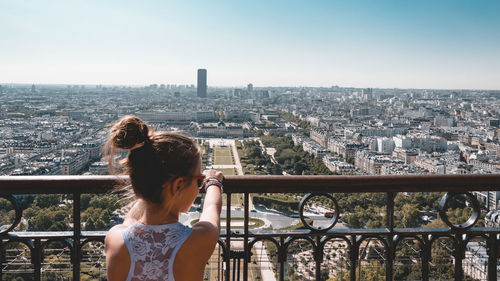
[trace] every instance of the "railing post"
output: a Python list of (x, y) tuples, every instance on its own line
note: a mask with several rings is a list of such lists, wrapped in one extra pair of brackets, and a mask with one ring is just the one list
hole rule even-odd
[(430, 244), (428, 235), (423, 234), (422, 242), (423, 241), (421, 258), (422, 262), (422, 281), (428, 281), (430, 272), (429, 269), (429, 263), (431, 255), (431, 244)]
[(392, 192), (388, 192), (387, 195), (387, 202), (386, 217), (386, 227), (391, 233), (392, 234), (394, 230), (394, 202), (395, 194), (397, 193)]
[(72, 251), (73, 259), (73, 281), (80, 281), (80, 273), (81, 251), (80, 247), (81, 227), (81, 214), (80, 197), (80, 193), (74, 193), (73, 196), (73, 253)]
[(488, 246), (487, 250), (488, 256), (488, 270), (487, 268), (488, 274), (488, 281), (497, 281), (497, 262), (499, 247), (498, 239), (497, 235), (492, 233), (489, 237), (488, 242)]
[[(352, 235), (352, 244), (349, 254), (350, 252), (350, 261), (351, 265), (350, 268), (350, 281), (356, 281), (356, 275), (357, 261), (359, 257), (359, 247), (360, 243), (356, 237), (357, 236)], [(359, 264), (359, 267), (361, 267), (361, 264)]]
[(3, 279), (3, 263), (5, 262), (6, 258), (6, 252), (4, 246), (3, 241), (4, 240), (0, 239), (0, 272), (0, 279)]
[(34, 280), (39, 281), (41, 280), (41, 274), (42, 254), (41, 242), (39, 238), (35, 238), (34, 243), (34, 245), (32, 255), (32, 261), (34, 265)]
[(314, 251), (315, 268), (316, 274), (316, 280), (323, 281), (321, 278), (321, 264), (323, 260), (323, 244), (322, 246), (320, 239), (322, 237), (318, 236), (316, 238), (316, 245)]
[(387, 240), (386, 259), (385, 267), (386, 271), (386, 280), (391, 281), (393, 280), (393, 262), (395, 258), (395, 244), (393, 240), (393, 236), (389, 236)]
[(278, 250), (278, 261), (280, 265), (279, 274), (279, 279), (280, 281), (284, 281), (284, 264), (286, 260), (286, 251), (284, 250), (285, 248), (285, 239), (284, 237), (280, 237), (280, 247)]
[(246, 281), (248, 280), (248, 265), (250, 261), (250, 255), (249, 253), (251, 249), (248, 248), (248, 244), (249, 226), (248, 228), (249, 220), (249, 195), (248, 193), (244, 193), (244, 254), (243, 275), (243, 280)]
[(394, 242), (393, 244), (394, 232), (394, 200), (396, 193), (392, 192), (388, 192), (387, 197), (386, 226), (390, 233), (386, 240), (387, 242), (385, 270), (386, 272), (386, 281), (392, 281), (393, 277), (393, 263), (395, 255)]
[(231, 193), (227, 192), (229, 193), (226, 193), (226, 241), (226, 252), (225, 259), (226, 265), (225, 280), (228, 281), (230, 280), (230, 259), (231, 255), (230, 253), (231, 249), (230, 244), (231, 228), (230, 230), (231, 214)]
[(465, 254), (465, 247), (464, 242), (462, 238), (462, 234), (456, 234), (456, 243), (457, 241), (456, 247), (454, 250), (455, 264), (454, 269), (455, 281), (458, 281), (463, 280), (463, 275), (462, 261)]

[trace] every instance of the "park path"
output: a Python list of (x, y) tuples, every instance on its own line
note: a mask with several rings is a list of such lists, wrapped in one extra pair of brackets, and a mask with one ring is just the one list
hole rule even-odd
[(233, 157), (235, 161), (235, 163), (238, 173), (238, 175), (244, 175), (242, 168), (241, 162), (240, 159), (236, 146), (235, 140), (232, 140), (232, 145), (231, 145), (233, 153)]
[(273, 270), (271, 261), (269, 260), (269, 256), (267, 252), (267, 249), (262, 241), (258, 241), (260, 242), (255, 243), (255, 249), (257, 253), (262, 253), (257, 255), (260, 256), (260, 261), (261, 276), (263, 281), (276, 281), (275, 275)]
[[(216, 169), (226, 169), (235, 168), (237, 171), (237, 175), (244, 175), (242, 168), (241, 162), (236, 148), (235, 141), (231, 139), (232, 140), (224, 139), (209, 139), (210, 147), (213, 148), (217, 146), (223, 146), (221, 145), (230, 146), (232, 150), (233, 158), (235, 164), (233, 165), (217, 165), (213, 164), (212, 163), (211, 168)], [(210, 158), (213, 159), (212, 155)]]

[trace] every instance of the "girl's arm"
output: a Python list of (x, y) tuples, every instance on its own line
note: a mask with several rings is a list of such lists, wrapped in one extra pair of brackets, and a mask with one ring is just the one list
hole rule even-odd
[[(211, 225), (214, 229), (217, 235), (217, 240), (219, 236), (220, 232), (220, 216), (222, 204), (222, 191), (220, 187), (215, 185), (211, 186), (206, 186), (206, 194), (204, 200), (204, 204), (202, 213), (200, 217), (199, 222), (204, 222)], [(222, 183), (223, 176), (222, 173), (215, 170), (209, 170), (204, 172), (208, 177), (218, 177)]]
[[(220, 216), (222, 204), (222, 191), (219, 187), (215, 186), (207, 187), (203, 209), (199, 222), (194, 225), (192, 232), (177, 254), (174, 264), (174, 272), (179, 276), (187, 277), (184, 280), (201, 280), (203, 277), (203, 272), (206, 264), (213, 252), (220, 235)], [(222, 180), (222, 173), (213, 170), (203, 172), (208, 176), (215, 176)], [(190, 267), (186, 268), (185, 264), (190, 263)]]

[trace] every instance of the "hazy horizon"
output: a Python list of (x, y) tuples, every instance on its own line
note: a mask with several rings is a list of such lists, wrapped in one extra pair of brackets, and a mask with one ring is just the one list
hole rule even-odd
[[(56, 83), (42, 83), (38, 84), (34, 83), (6, 83), (0, 82), (0, 86), (14, 86), (30, 88), (34, 85), (37, 87), (55, 87), (74, 86), (95, 87), (99, 86), (106, 87), (119, 87), (142, 88), (156, 84), (158, 87), (163, 84), (163, 85), (188, 86), (193, 84), (196, 90), (196, 84), (161, 83), (141, 84), (100, 84), (96, 83), (86, 84), (78, 84)], [(414, 90), (428, 90), (430, 91), (434, 90), (441, 91), (486, 91), (491, 92), (500, 91), (500, 89), (477, 89), (431, 88), (396, 88), (392, 87), (385, 88), (363, 87), (348, 86), (342, 85), (320, 86), (307, 86), (303, 85), (297, 86), (288, 86), (284, 85), (278, 86), (257, 86), (253, 84), (253, 89), (266, 88), (331, 88), (338, 87), (344, 89), (362, 89), (371, 88), (375, 90)], [(208, 89), (220, 89), (247, 88), (248, 85), (220, 86), (214, 85), (215, 86), (208, 85)]]

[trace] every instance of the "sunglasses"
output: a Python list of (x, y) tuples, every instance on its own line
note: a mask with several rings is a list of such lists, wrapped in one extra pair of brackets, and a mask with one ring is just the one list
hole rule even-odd
[(202, 174), (201, 175), (193, 176), (194, 179), (197, 180), (197, 185), (199, 189), (199, 190), (203, 190), (202, 189), (204, 185), (204, 180), (206, 176)]

